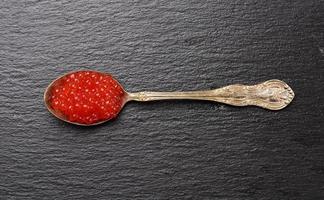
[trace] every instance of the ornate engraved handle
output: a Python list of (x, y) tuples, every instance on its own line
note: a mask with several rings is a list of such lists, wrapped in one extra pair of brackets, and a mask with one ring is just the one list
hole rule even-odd
[(214, 101), (231, 105), (238, 106), (244, 106), (253, 105), (272, 110), (279, 110), (284, 108), (291, 102), (294, 97), (294, 92), (285, 82), (278, 80), (273, 79), (256, 85), (244, 85), (238, 84), (226, 86), (218, 89), (202, 91), (174, 92), (146, 92), (128, 93), (128, 97), (127, 101), (149, 101), (162, 100), (181, 99), (204, 100)]

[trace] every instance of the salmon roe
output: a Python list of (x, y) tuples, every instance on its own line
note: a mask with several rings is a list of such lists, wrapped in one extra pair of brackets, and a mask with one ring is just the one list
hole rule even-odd
[(56, 82), (51, 89), (49, 100), (50, 105), (55, 112), (58, 112), (65, 116), (67, 120), (82, 124), (92, 124), (111, 119), (116, 117), (120, 111), (123, 105), (125, 97), (125, 93), (120, 84), (109, 75), (93, 71), (78, 71), (63, 77)]

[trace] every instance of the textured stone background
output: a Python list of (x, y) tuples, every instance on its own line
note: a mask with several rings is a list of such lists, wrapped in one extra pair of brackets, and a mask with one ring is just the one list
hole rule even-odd
[[(0, 0), (0, 199), (204, 199), (324, 199), (324, 98), (324, 3), (320, 0), (273, 1), (263, 0), (233, 1), (224, 0), (196, 1), (144, 1), (64, 0), (59, 1), (41, 0)], [(116, 120), (97, 127), (85, 128), (70, 125), (57, 120), (48, 113), (42, 102), (43, 91), (50, 81), (63, 73), (79, 69), (94, 69), (112, 73), (129, 91), (152, 90), (167, 91), (205, 89), (214, 88), (234, 83), (245, 83), (252, 84), (274, 78), (285, 80), (294, 90), (297, 96), (290, 106), (279, 112), (273, 112), (254, 107), (238, 108), (209, 102), (177, 101), (128, 104)]]

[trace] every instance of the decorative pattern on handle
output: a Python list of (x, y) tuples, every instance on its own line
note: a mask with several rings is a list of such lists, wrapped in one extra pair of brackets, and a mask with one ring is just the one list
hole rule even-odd
[(218, 89), (214, 90), (215, 96), (216, 101), (232, 105), (238, 106), (242, 106), (253, 105), (261, 107), (272, 110), (278, 110), (282, 109), (288, 105), (292, 101), (294, 97), (294, 92), (285, 82), (275, 79), (264, 82), (260, 84), (250, 86), (242, 85), (232, 85)]
[(214, 101), (231, 105), (238, 106), (244, 106), (253, 105), (272, 110), (278, 110), (282, 109), (288, 105), (292, 101), (294, 97), (294, 93), (290, 87), (284, 82), (279, 80), (274, 79), (255, 85), (244, 85), (238, 84), (226, 86), (218, 89), (203, 91), (174, 92), (148, 92), (128, 93), (128, 101), (151, 101), (158, 100), (181, 99), (204, 100)]

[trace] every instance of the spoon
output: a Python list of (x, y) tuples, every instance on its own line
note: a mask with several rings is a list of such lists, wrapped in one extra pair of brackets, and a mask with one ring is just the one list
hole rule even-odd
[(91, 70), (82, 70), (68, 73), (54, 80), (46, 89), (44, 95), (44, 101), (47, 108), (54, 116), (68, 123), (85, 126), (99, 125), (116, 117), (126, 103), (130, 101), (149, 101), (178, 99), (205, 100), (218, 102), (235, 106), (257, 106), (271, 110), (279, 110), (284, 108), (294, 99), (294, 93), (290, 87), (283, 81), (274, 79), (270, 80), (254, 85), (249, 85), (235, 84), (211, 90), (176, 92), (138, 92), (132, 93), (126, 92), (116, 79), (109, 74)]

